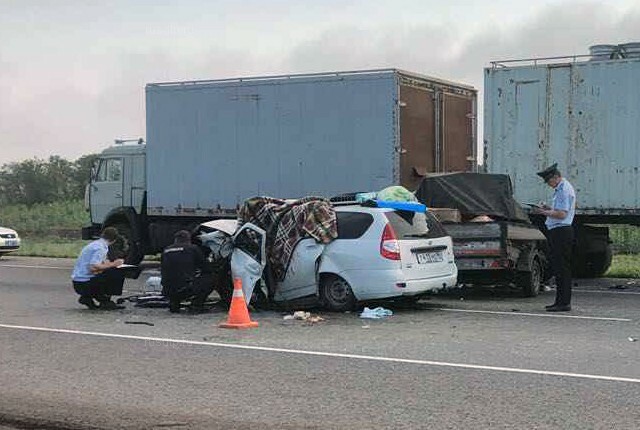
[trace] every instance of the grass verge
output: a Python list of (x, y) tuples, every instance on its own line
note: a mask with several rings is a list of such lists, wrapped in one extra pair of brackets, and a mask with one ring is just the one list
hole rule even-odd
[(72, 258), (76, 258), (79, 254), (81, 250), (89, 241), (74, 239), (46, 238), (42, 238), (22, 237), (21, 246), (19, 250), (10, 255), (26, 256), (49, 257)]
[(640, 278), (640, 254), (619, 254), (613, 256), (613, 260), (610, 268), (604, 276), (614, 278)]

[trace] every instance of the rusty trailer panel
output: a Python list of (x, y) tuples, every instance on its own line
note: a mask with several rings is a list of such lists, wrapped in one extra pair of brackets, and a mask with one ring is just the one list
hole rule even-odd
[(444, 93), (442, 127), (443, 138), (441, 142), (440, 166), (442, 166), (442, 172), (457, 172), (474, 171), (473, 167), (476, 161), (476, 150), (474, 124), (475, 124), (475, 99), (473, 98)]
[(431, 79), (401, 72), (399, 76), (400, 112), (400, 140), (401, 144), (400, 173), (400, 183), (409, 189), (416, 189), (422, 177), (429, 173), (468, 172), (477, 171), (476, 113), (477, 91), (471, 87)]
[(407, 188), (412, 190), (417, 188), (423, 176), (428, 172), (435, 172), (435, 147), (436, 143), (435, 122), (435, 110), (434, 93), (429, 90), (400, 85), (400, 120), (401, 140), (400, 163), (400, 183)]
[(513, 181), (516, 198), (522, 202), (535, 202), (549, 199), (551, 190), (536, 177), (536, 172), (556, 162), (563, 174), (573, 183), (577, 193), (578, 214), (591, 216), (610, 215), (640, 216), (640, 78), (640, 58), (602, 61), (574, 61), (518, 66), (494, 67), (485, 69), (485, 144), (489, 172), (509, 174)]

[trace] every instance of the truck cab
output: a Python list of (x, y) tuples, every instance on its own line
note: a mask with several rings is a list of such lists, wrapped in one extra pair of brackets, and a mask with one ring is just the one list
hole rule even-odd
[(131, 234), (134, 227), (137, 223), (136, 217), (145, 212), (146, 174), (145, 160), (146, 156), (146, 145), (139, 139), (137, 144), (118, 144), (103, 150), (96, 159), (85, 195), (85, 205), (90, 214), (91, 225), (84, 228), (82, 233), (83, 239), (91, 239), (97, 237), (101, 229), (107, 226), (116, 226), (122, 234)]

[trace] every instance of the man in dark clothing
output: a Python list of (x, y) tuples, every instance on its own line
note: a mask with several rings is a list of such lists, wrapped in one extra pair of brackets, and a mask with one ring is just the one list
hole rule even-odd
[(201, 309), (206, 299), (213, 290), (213, 280), (211, 274), (206, 272), (205, 260), (201, 250), (191, 243), (189, 231), (181, 230), (174, 235), (174, 243), (163, 250), (161, 261), (161, 276), (163, 288), (163, 294), (170, 299), (170, 312), (179, 312), (181, 301), (191, 298), (191, 306), (195, 309)]
[(561, 175), (557, 168), (557, 163), (537, 174), (554, 190), (552, 204), (549, 208), (546, 204), (535, 212), (546, 216), (547, 237), (549, 241), (551, 252), (551, 266), (556, 279), (556, 298), (554, 303), (545, 308), (550, 312), (563, 312), (571, 310), (572, 269), (571, 260), (573, 250), (574, 234), (572, 225), (575, 213), (576, 201), (576, 195), (573, 186), (565, 179)]

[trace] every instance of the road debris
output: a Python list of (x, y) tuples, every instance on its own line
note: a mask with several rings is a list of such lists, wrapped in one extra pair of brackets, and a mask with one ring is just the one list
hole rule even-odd
[(365, 307), (361, 314), (360, 313), (360, 318), (365, 319), (379, 319), (394, 315), (391, 310), (383, 308), (384, 307), (379, 307), (372, 309)]
[(305, 321), (309, 319), (311, 315), (310, 312), (301, 311), (297, 311), (293, 313), (293, 318), (297, 320), (301, 320)]
[(309, 312), (301, 311), (295, 311), (294, 313), (283, 316), (283, 320), (288, 321), (294, 320), (303, 321), (309, 324), (313, 324), (324, 321), (326, 320), (322, 317), (317, 315), (313, 315)]
[(140, 325), (155, 326), (155, 324), (150, 322), (142, 321), (124, 321), (124, 324), (136, 325)]

